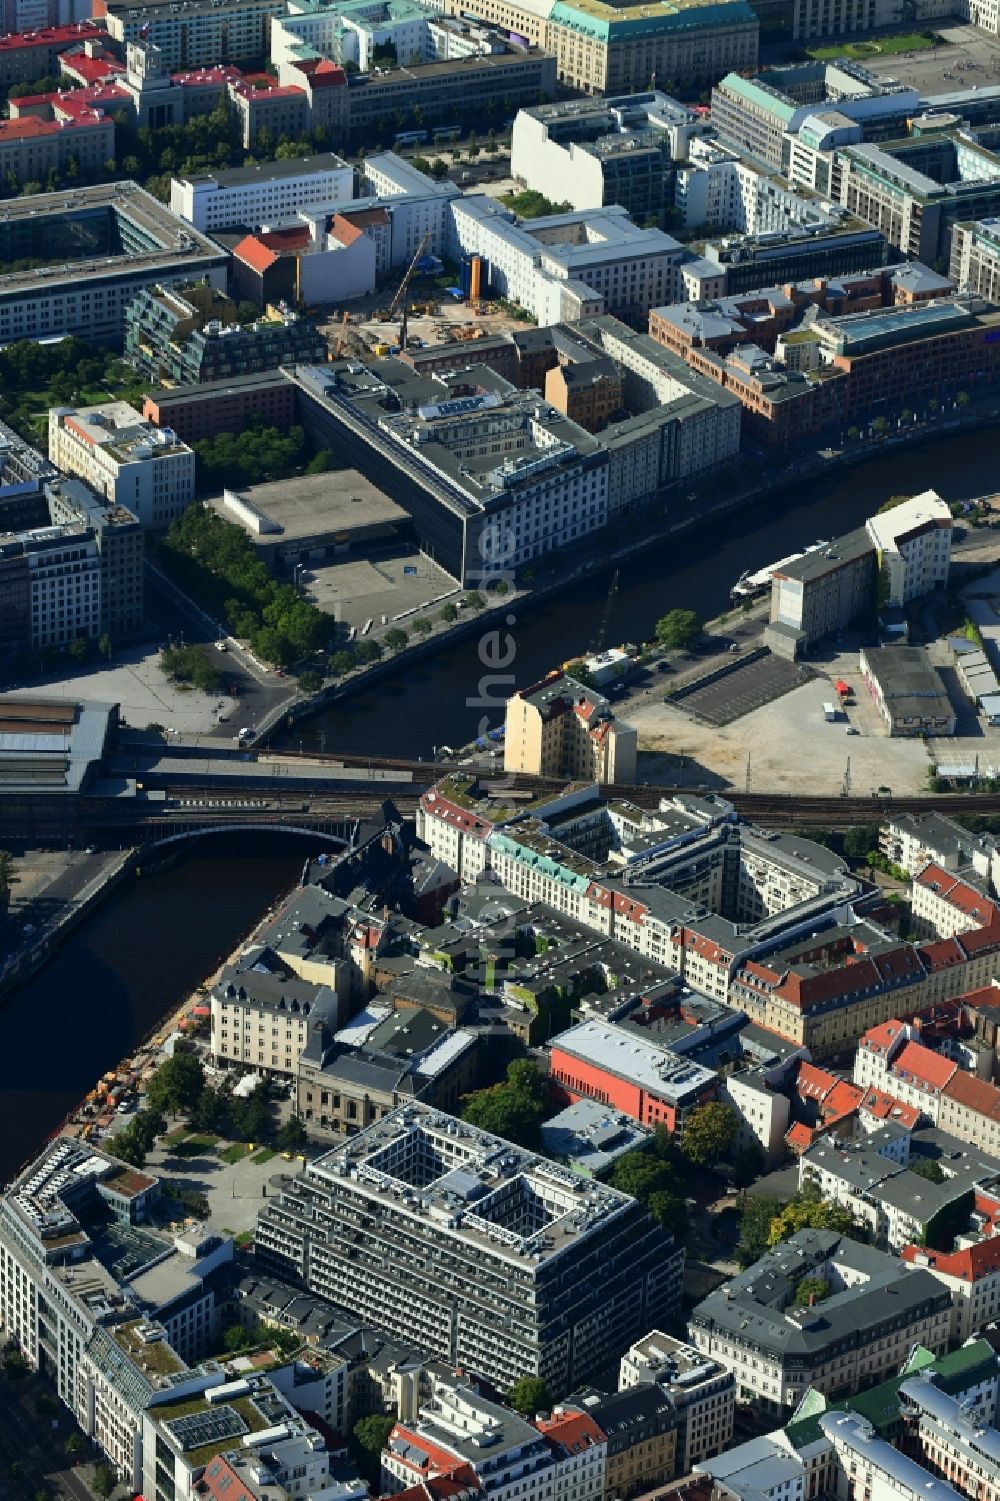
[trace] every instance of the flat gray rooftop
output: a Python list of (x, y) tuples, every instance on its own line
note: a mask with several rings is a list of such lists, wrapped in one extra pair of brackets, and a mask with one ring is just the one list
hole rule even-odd
[[(235, 492), (281, 527), (281, 532), (250, 533), (258, 545), (280, 545), (293, 539), (377, 524), (408, 522), (408, 513), (358, 471), (351, 469), (297, 477), (243, 488)], [(237, 512), (226, 507), (221, 496), (215, 496), (208, 502), (223, 519), (245, 526)]]

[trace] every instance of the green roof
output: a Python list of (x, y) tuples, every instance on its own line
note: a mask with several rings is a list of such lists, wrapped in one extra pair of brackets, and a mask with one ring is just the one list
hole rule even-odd
[(899, 1374), (871, 1388), (836, 1402), (830, 1402), (819, 1392), (810, 1387), (797, 1407), (792, 1420), (785, 1428), (786, 1436), (795, 1449), (799, 1450), (821, 1439), (820, 1417), (827, 1411), (854, 1412), (866, 1418), (881, 1437), (890, 1439), (896, 1436), (900, 1420), (899, 1389), (904, 1380), (921, 1371), (933, 1373), (936, 1385), (951, 1396), (958, 1396), (987, 1376), (995, 1374), (997, 1367), (996, 1356), (987, 1341), (977, 1340), (937, 1359), (923, 1346), (916, 1346)]
[(730, 73), (721, 81), (727, 90), (741, 96), (748, 102), (753, 104), (786, 123), (795, 115), (797, 108), (794, 104), (780, 96), (777, 91), (762, 85), (751, 79), (746, 79), (735, 73)]
[(550, 21), (605, 43), (643, 35), (654, 36), (673, 31), (756, 23), (756, 16), (747, 0), (709, 0), (704, 5), (691, 0), (648, 0), (620, 9), (601, 0), (579, 0), (576, 4), (563, 0), (556, 0), (549, 15)]

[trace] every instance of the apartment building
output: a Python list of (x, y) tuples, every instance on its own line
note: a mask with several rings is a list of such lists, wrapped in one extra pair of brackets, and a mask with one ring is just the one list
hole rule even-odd
[(931, 863), (923, 866), (915, 877), (911, 890), (912, 913), (915, 929), (919, 934), (945, 939), (970, 933), (985, 927), (993, 928), (1000, 925), (1000, 907), (969, 881), (958, 878), (951, 872)]
[(445, 1476), (481, 1494), (502, 1501), (519, 1495), (530, 1501), (566, 1501), (574, 1493), (578, 1501), (601, 1501), (605, 1490), (607, 1439), (594, 1418), (561, 1410), (531, 1422), (499, 1404), (487, 1400), (458, 1378), (432, 1377), (430, 1397), (395, 1425), (382, 1452), (382, 1479), (387, 1492), (405, 1491)]
[(938, 1123), (942, 1129), (960, 1140), (975, 1144), (985, 1152), (997, 1155), (1000, 1151), (1000, 1089), (986, 1080), (957, 1068), (942, 1089)]
[[(809, 1387), (833, 1397), (873, 1384), (897, 1370), (918, 1341), (933, 1353), (944, 1353), (950, 1337), (951, 1301), (948, 1291), (924, 1268), (900, 1271), (898, 1259), (829, 1231), (799, 1231), (695, 1307), (689, 1321), (689, 1333), (694, 1347), (734, 1371), (737, 1399), (778, 1413), (795, 1408)], [(805, 1275), (825, 1279), (831, 1291), (819, 1306), (795, 1307), (794, 1290)]]
[(296, 387), (280, 370), (271, 370), (255, 374), (149, 392), (144, 396), (142, 418), (157, 427), (170, 427), (188, 445), (223, 432), (239, 433), (253, 419), (285, 431), (296, 421)]
[(649, 88), (657, 78), (688, 84), (721, 74), (728, 69), (752, 68), (757, 61), (758, 20), (745, 0), (726, 0), (721, 4), (692, 4), (676, 10), (666, 5), (616, 7), (603, 1), (583, 7), (546, 0), (538, 7), (523, 0), (477, 0), (472, 11), (458, 0), (445, 0), (445, 14), (474, 16), (521, 37), (555, 57), (559, 84), (586, 93), (618, 94)]
[(880, 829), (879, 844), (882, 851), (894, 864), (906, 870), (911, 877), (916, 877), (926, 864), (932, 863), (945, 872), (954, 874), (967, 866), (975, 879), (992, 884), (992, 872), (997, 850), (995, 838), (989, 835), (974, 834), (953, 820), (937, 813), (913, 815), (897, 813), (889, 816)]
[(928, 1268), (948, 1289), (952, 1296), (954, 1313), (952, 1339), (961, 1344), (1000, 1318), (1000, 1237), (994, 1235), (949, 1252), (938, 1251), (918, 1244), (905, 1245), (900, 1253), (906, 1264)]
[(878, 513), (867, 521), (866, 530), (878, 552), (880, 576), (884, 581), (884, 603), (889, 607), (901, 607), (915, 598), (947, 585), (950, 569), (953, 522), (949, 506), (932, 490), (928, 490), (887, 511)]
[(603, 1020), (589, 1019), (559, 1034), (549, 1047), (549, 1076), (557, 1100), (564, 1104), (587, 1098), (601, 1102), (652, 1128), (662, 1125), (680, 1140), (690, 1111), (716, 1097), (718, 1082), (715, 1072), (675, 1053), (668, 1048)]
[(122, 47), (129, 42), (143, 41), (160, 49), (165, 67), (179, 69), (247, 60), (266, 59), (269, 55), (270, 20), (286, 11), (284, 0), (94, 0), (94, 20), (103, 22), (110, 37)]
[(295, 1076), (300, 1056), (316, 1026), (326, 1025), (334, 1032), (339, 1022), (337, 997), (329, 988), (248, 967), (224, 974), (211, 993), (211, 1053), (216, 1066), (227, 1068), (235, 1065), (268, 1075)]
[(258, 1260), (270, 1271), (293, 1278), (387, 1329), (405, 1335), (449, 1363), (478, 1370), (502, 1390), (523, 1374), (539, 1374), (557, 1394), (601, 1368), (612, 1350), (621, 1352), (652, 1321), (679, 1306), (682, 1254), (633, 1200), (422, 1105), (406, 1106), (312, 1163), (260, 1211), (255, 1241)]
[(982, 1501), (996, 1501), (1000, 1494), (1000, 1437), (992, 1425), (984, 1426), (978, 1414), (970, 1413), (966, 1405), (942, 1390), (923, 1374), (906, 1380), (900, 1387), (900, 1404), (905, 1434), (932, 1473), (941, 1479), (933, 1482), (935, 1494), (941, 1482), (958, 1493)]
[(173, 178), (171, 184), (170, 210), (202, 232), (241, 226), (253, 231), (265, 223), (283, 219), (312, 203), (347, 202), (353, 198), (353, 168), (335, 154), (326, 153), (304, 158), (260, 163), (256, 165)]
[(633, 727), (616, 718), (607, 699), (561, 672), (553, 672), (537, 683), (516, 693), (506, 704), (503, 769), (545, 776), (564, 776), (607, 784), (633, 781), (635, 774), (637, 735)]
[(137, 631), (144, 620), (144, 549), (141, 523), (133, 513), (123, 506), (108, 503), (93, 495), (86, 486), (76, 480), (59, 478), (45, 484), (44, 495), (53, 525), (82, 524), (92, 531), (100, 562), (99, 629), (117, 642)]
[(671, 1398), (664, 1389), (654, 1384), (641, 1384), (609, 1395), (590, 1387), (575, 1391), (564, 1407), (570, 1413), (578, 1413), (596, 1424), (606, 1441), (606, 1462), (603, 1497), (608, 1501), (615, 1497), (626, 1498), (640, 1494), (677, 1474), (677, 1418)]
[(732, 1371), (716, 1361), (706, 1358), (693, 1347), (658, 1331), (651, 1331), (628, 1350), (621, 1360), (618, 1389), (622, 1391), (639, 1385), (656, 1384), (669, 1395), (677, 1417), (676, 1474), (686, 1476), (701, 1461), (727, 1449), (733, 1436), (735, 1381)]
[(118, 401), (81, 408), (55, 407), (49, 412), (48, 441), (50, 458), (58, 467), (83, 479), (95, 492), (114, 504), (132, 512), (145, 529), (165, 529), (195, 498), (195, 454), (171, 429), (155, 428), (126, 402)]
[(173, 288), (158, 286), (142, 290), (125, 311), (125, 353), (128, 360), (141, 374), (171, 387), (239, 377), (297, 362), (324, 362), (328, 352), (327, 341), (312, 322), (287, 308), (272, 310), (251, 323), (240, 323), (234, 301), (204, 284)]
[(775, 569), (772, 575), (769, 623), (766, 629), (766, 642), (777, 655), (794, 658), (806, 651), (815, 642), (834, 632), (842, 630), (874, 603), (876, 571), (876, 550), (866, 528), (860, 528)]
[(987, 218), (976, 221), (955, 223), (952, 229), (949, 275), (960, 290), (972, 292), (994, 303), (1000, 302), (1000, 218)]

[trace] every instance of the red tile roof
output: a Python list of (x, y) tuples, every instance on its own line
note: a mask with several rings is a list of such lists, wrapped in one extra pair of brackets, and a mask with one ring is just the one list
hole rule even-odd
[(937, 1252), (918, 1245), (908, 1245), (901, 1250), (901, 1258), (910, 1263), (928, 1264), (937, 1272), (969, 1282), (974, 1282), (1000, 1272), (1000, 1236), (995, 1236), (965, 1249), (947, 1253)]
[(88, 40), (108, 40), (108, 32), (92, 21), (88, 20), (56, 27), (44, 28), (38, 30), (0, 35), (0, 50), (15, 50), (27, 47), (50, 47), (64, 43), (81, 42)]
[(259, 239), (252, 235), (248, 235), (235, 246), (232, 252), (234, 256), (259, 273), (263, 273), (278, 261), (278, 255)]
[(803, 1123), (795, 1123), (787, 1132), (784, 1139), (787, 1146), (794, 1152), (800, 1153), (806, 1150), (813, 1142), (816, 1133), (808, 1126)]
[(578, 1453), (597, 1444), (605, 1442), (605, 1435), (590, 1415), (566, 1413), (536, 1421), (535, 1425), (549, 1440), (559, 1444), (570, 1453)]
[(942, 1091), (947, 1098), (964, 1107), (988, 1119), (995, 1121), (1000, 1120), (1000, 1089), (984, 1080), (961, 1069), (956, 1069)]
[(881, 1120), (892, 1120), (911, 1130), (915, 1128), (920, 1118), (920, 1111), (918, 1107), (898, 1100), (889, 1094), (871, 1087), (865, 1095), (859, 1108)]
[(95, 84), (125, 72), (125, 66), (113, 56), (92, 57), (83, 50), (63, 52), (60, 57), (60, 68), (62, 72), (82, 79), (89, 84)]
[(912, 1080), (915, 1085), (937, 1092), (942, 1090), (956, 1071), (956, 1063), (916, 1043), (910, 1042), (905, 1046), (892, 1065), (890, 1075), (905, 1080)]
[(829, 1124), (834, 1120), (843, 1118), (859, 1108), (863, 1098), (863, 1091), (856, 1086), (844, 1080), (839, 1079), (822, 1103), (821, 1109), (824, 1123)]
[(905, 1023), (898, 1020), (891, 1020), (867, 1030), (860, 1040), (859, 1046), (871, 1052), (888, 1053), (894, 1043), (898, 1042), (903, 1031)]
[(340, 244), (346, 247), (352, 244), (364, 236), (362, 229), (351, 223), (338, 213), (335, 213), (331, 222), (329, 232)]
[(795, 1086), (798, 1096), (821, 1103), (838, 1082), (837, 1076), (813, 1064), (803, 1061), (799, 1065)]

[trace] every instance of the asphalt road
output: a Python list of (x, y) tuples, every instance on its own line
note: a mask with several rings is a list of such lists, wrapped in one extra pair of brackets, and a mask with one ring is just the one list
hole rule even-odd
[[(146, 614), (161, 627), (164, 641), (182, 637), (186, 644), (212, 644), (218, 639), (218, 633), (212, 629), (204, 616), (163, 580), (162, 576), (147, 566), (145, 573)], [(230, 650), (218, 660), (225, 679), (235, 685), (235, 696), (241, 700), (240, 724), (256, 724), (273, 708), (289, 696), (289, 681), (255, 669), (242, 654)], [(217, 739), (231, 741), (234, 729), (232, 724), (221, 724), (210, 733)]]
[[(34, 1497), (39, 1491), (57, 1494), (68, 1501), (94, 1501), (80, 1471), (66, 1456), (64, 1446), (75, 1425), (63, 1405), (58, 1403), (57, 1428), (51, 1428), (52, 1419), (39, 1417), (34, 1410), (34, 1401), (43, 1391), (52, 1396), (51, 1389), (37, 1377), (28, 1377), (20, 1381), (0, 1380), (0, 1494), (7, 1501), (23, 1496)], [(22, 1474), (16, 1478), (9, 1475), (10, 1464), (15, 1461), (22, 1467)]]

